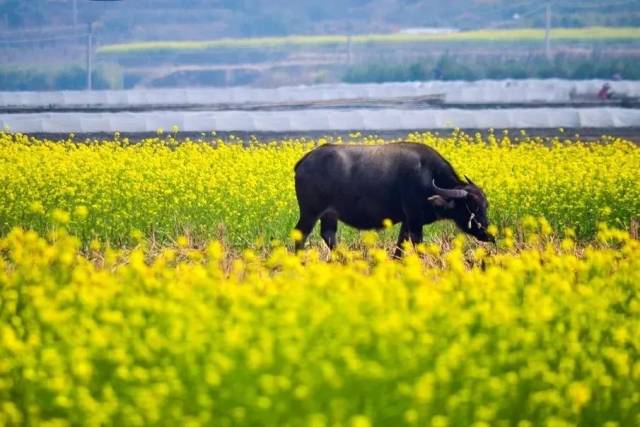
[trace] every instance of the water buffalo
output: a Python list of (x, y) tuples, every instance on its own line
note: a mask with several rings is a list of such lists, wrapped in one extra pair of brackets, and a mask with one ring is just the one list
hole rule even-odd
[(467, 177), (465, 183), (460, 179), (448, 161), (432, 148), (423, 144), (401, 142), (382, 145), (328, 144), (319, 147), (306, 154), (295, 166), (295, 188), (300, 211), (300, 218), (295, 228), (301, 232), (302, 238), (296, 241), (296, 250), (300, 249), (319, 218), (321, 222), (321, 236), (331, 250), (335, 246), (338, 220), (358, 229), (381, 229), (386, 218), (401, 225), (396, 256), (401, 256), (400, 246), (406, 239), (415, 244), (422, 241), (422, 226), (443, 219), (453, 220), (461, 230), (481, 241), (493, 241), (493, 237), (487, 232), (487, 200), (482, 190)]

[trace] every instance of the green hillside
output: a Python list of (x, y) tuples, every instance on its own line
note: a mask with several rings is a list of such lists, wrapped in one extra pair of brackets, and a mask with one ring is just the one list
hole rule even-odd
[[(59, 26), (77, 23), (97, 22), (101, 40), (110, 43), (135, 40), (198, 40), (226, 37), (245, 37), (323, 34), (356, 34), (387, 33), (410, 27), (450, 27), (466, 30), (485, 28), (540, 28), (545, 23), (545, 2), (529, 0), (452, 0), (445, 2), (434, 0), (326, 0), (321, 2), (310, 0), (287, 1), (245, 0), (141, 0), (118, 2), (75, 0), (77, 7), (74, 15), (73, 0), (0, 0), (0, 27), (11, 30), (48, 26)], [(601, 26), (640, 27), (640, 0), (588, 0), (578, 2), (574, 0), (551, 0), (552, 25), (559, 27), (578, 27)]]

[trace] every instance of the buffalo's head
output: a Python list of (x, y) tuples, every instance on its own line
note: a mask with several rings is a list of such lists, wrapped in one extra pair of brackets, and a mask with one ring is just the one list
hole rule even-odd
[(460, 229), (481, 241), (486, 242), (495, 242), (494, 237), (488, 233), (487, 229), (489, 225), (487, 217), (488, 202), (482, 190), (467, 177), (465, 176), (467, 183), (456, 188), (447, 189), (438, 187), (434, 179), (432, 183), (435, 195), (429, 197), (430, 203), (441, 211), (444, 218), (452, 219)]

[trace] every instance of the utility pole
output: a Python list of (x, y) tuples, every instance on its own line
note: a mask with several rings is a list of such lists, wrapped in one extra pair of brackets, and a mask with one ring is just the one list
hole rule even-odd
[(93, 26), (91, 22), (88, 25), (87, 44), (86, 59), (87, 65), (86, 63), (87, 79), (87, 90), (90, 91), (92, 90), (92, 73), (93, 63), (92, 65), (93, 60), (92, 55), (93, 57)]
[(352, 34), (353, 32), (353, 25), (352, 21), (354, 13), (352, 9), (348, 8), (346, 16), (348, 17), (346, 24), (347, 39), (346, 42), (347, 65), (350, 66), (352, 65), (353, 57)]
[(78, 25), (78, 15), (77, 0), (72, 0), (72, 7), (73, 21), (73, 25), (74, 27)]
[(546, 20), (545, 31), (545, 52), (547, 60), (551, 60), (552, 58), (550, 30), (551, 32), (551, 2), (547, 0), (546, 7), (546, 17), (545, 22)]

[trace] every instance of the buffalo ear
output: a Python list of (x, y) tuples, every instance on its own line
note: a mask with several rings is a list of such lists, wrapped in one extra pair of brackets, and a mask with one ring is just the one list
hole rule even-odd
[(436, 195), (432, 196), (427, 199), (433, 206), (441, 208), (450, 209), (454, 208), (455, 205), (453, 201), (448, 201), (441, 196), (439, 195)]

